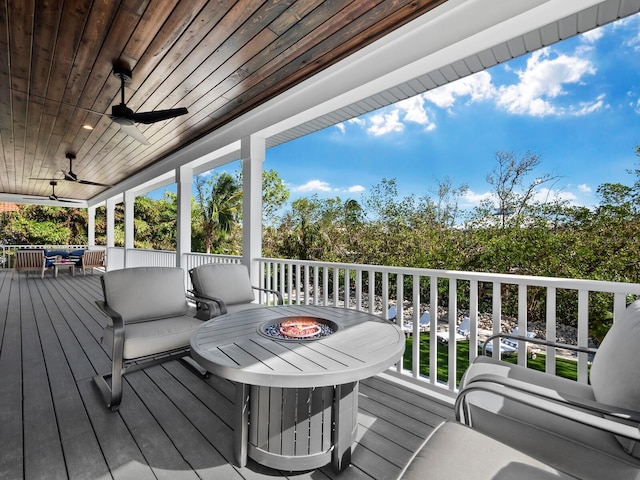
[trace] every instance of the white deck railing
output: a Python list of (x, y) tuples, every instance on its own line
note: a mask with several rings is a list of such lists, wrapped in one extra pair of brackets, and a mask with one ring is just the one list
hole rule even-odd
[[(558, 290), (576, 291), (575, 319), (577, 323), (577, 345), (588, 347), (589, 329), (589, 297), (591, 292), (601, 292), (612, 295), (614, 322), (626, 307), (628, 295), (640, 296), (640, 285), (636, 284), (515, 275), (349, 264), (262, 258), (260, 262), (264, 287), (279, 290), (289, 304), (336, 305), (370, 312), (385, 317), (391, 304), (403, 305), (408, 297), (414, 313), (429, 309), (433, 327), (438, 316), (438, 298), (446, 298), (448, 331), (453, 332), (458, 322), (458, 305), (462, 289), (468, 294), (468, 314), (470, 318), (469, 362), (476, 358), (479, 345), (478, 326), (480, 285), (485, 286), (485, 296), (490, 295), (492, 326), (491, 334), (500, 333), (504, 289), (511, 286), (517, 296), (517, 325), (521, 333), (528, 330), (527, 293), (530, 288), (544, 289), (546, 306), (546, 339), (556, 340), (557, 319), (556, 309)], [(410, 374), (414, 379), (423, 379), (435, 386), (441, 385), (436, 374), (425, 380), (420, 370), (419, 313), (413, 315), (412, 363), (410, 372), (404, 372), (402, 364), (397, 366), (398, 372)], [(451, 333), (448, 345), (448, 377), (445, 388), (454, 393), (457, 387), (457, 346)], [(579, 382), (588, 383), (588, 359), (587, 353), (578, 353), (577, 358), (577, 377)], [(437, 335), (429, 335), (429, 366), (432, 373), (438, 369)], [(555, 375), (557, 353), (555, 348), (546, 348), (546, 373)], [(517, 363), (527, 365), (526, 345), (520, 344)], [(398, 307), (397, 322), (403, 324), (403, 309)], [(411, 286), (411, 292), (405, 292), (405, 279)], [(494, 340), (494, 351), (499, 352), (498, 340)], [(427, 297), (435, 301), (428, 301), (421, 297)], [(372, 297), (378, 300), (369, 301)]]
[[(464, 298), (465, 312), (470, 318), (469, 362), (473, 361), (481, 344), (478, 320), (482, 314), (490, 314), (491, 328), (486, 334), (500, 333), (505, 299), (517, 306), (517, 325), (520, 332), (529, 331), (528, 296), (533, 290), (544, 291), (546, 339), (555, 340), (558, 323), (557, 308), (559, 292), (573, 292), (575, 297), (574, 311), (569, 314), (577, 328), (576, 341), (579, 346), (589, 346), (589, 297), (594, 293), (607, 294), (612, 301), (614, 322), (618, 319), (628, 303), (629, 296), (640, 296), (640, 284), (500, 274), (292, 260), (288, 259), (256, 258), (260, 266), (259, 278), (263, 281), (262, 287), (279, 291), (288, 304), (330, 305), (366, 311), (386, 318), (390, 305), (398, 305), (396, 321), (402, 325), (405, 320), (413, 320), (413, 336), (410, 368), (405, 369), (401, 362), (396, 368), (398, 373), (452, 394), (456, 391), (459, 374), (457, 344), (453, 340), (453, 332), (460, 318), (459, 306)], [(431, 372), (436, 372), (439, 366), (446, 367), (447, 381), (438, 380), (437, 375), (425, 376), (420, 368), (421, 362), (420, 338), (426, 335), (420, 328), (418, 318), (425, 309), (430, 312), (432, 332), (441, 311), (445, 311), (445, 326), (451, 334), (447, 348), (448, 352), (446, 365), (439, 365), (437, 335), (428, 335), (429, 356), (426, 360)], [(136, 249), (108, 248), (109, 270), (120, 268), (126, 266), (173, 266), (177, 265), (175, 252)], [(206, 263), (240, 263), (240, 257), (197, 253), (187, 253), (179, 263), (187, 270)], [(577, 381), (587, 384), (589, 359), (586, 353), (578, 353), (577, 358)], [(541, 348), (546, 356), (545, 369), (548, 374), (555, 375), (558, 352), (553, 348)], [(527, 365), (527, 346), (520, 344), (517, 360), (520, 365)], [(415, 312), (410, 319), (405, 318), (405, 309)], [(499, 352), (498, 340), (494, 340), (494, 351)], [(488, 311), (481, 311), (483, 304)]]

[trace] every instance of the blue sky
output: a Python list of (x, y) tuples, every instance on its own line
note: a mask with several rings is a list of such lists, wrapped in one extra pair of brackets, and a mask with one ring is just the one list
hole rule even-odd
[[(418, 96), (268, 150), (264, 168), (277, 170), (291, 192), (291, 199), (317, 194), (322, 198), (334, 197), (359, 199), (384, 178), (397, 180), (399, 195), (433, 196), (439, 181), (450, 178), (453, 186), (468, 185), (469, 191), (460, 204), (468, 209), (490, 194), (486, 176), (495, 166), (495, 154), (498, 150), (512, 152), (519, 158), (528, 151), (542, 157), (541, 165), (534, 175), (550, 174), (559, 177), (550, 193), (544, 184), (538, 194), (542, 197), (558, 195), (576, 205), (593, 206), (597, 201), (596, 188), (605, 181), (631, 184), (635, 179), (625, 171), (639, 166), (634, 147), (640, 144), (640, 15), (636, 15), (468, 77)], [(226, 166), (225, 171), (237, 171), (238, 163)]]

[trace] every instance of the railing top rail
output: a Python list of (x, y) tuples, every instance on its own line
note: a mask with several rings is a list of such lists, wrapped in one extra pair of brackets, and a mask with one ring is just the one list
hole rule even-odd
[(593, 290), (611, 293), (620, 293), (640, 295), (640, 284), (635, 283), (615, 282), (596, 280), (533, 276), (514, 274), (502, 274), (482, 272), (443, 270), (409, 267), (384, 266), (380, 265), (321, 262), (317, 261), (269, 258), (257, 258), (258, 261), (289, 264), (296, 264), (308, 266), (340, 268), (352, 270), (373, 271), (391, 274), (414, 275), (484, 282), (496, 282), (519, 285), (550, 287), (562, 289), (583, 290)]

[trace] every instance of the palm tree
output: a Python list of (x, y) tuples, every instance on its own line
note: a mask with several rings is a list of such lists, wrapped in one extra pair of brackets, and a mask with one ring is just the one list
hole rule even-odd
[(234, 177), (227, 173), (216, 174), (208, 180), (199, 176), (195, 178), (196, 197), (201, 218), (204, 241), (205, 253), (239, 253), (234, 251), (221, 252), (226, 246), (228, 250), (234, 250), (234, 235), (237, 231), (242, 205), (242, 190), (240, 185)]

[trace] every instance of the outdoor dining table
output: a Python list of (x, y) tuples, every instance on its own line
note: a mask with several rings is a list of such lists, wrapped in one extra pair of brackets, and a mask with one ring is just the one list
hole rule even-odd
[[(257, 462), (275, 469), (292, 471), (318, 468), (331, 462), (336, 472), (345, 469), (351, 462), (351, 448), (357, 434), (358, 382), (381, 372), (398, 362), (404, 353), (405, 335), (397, 325), (372, 314), (345, 308), (299, 305), (261, 307), (220, 316), (204, 323), (191, 337), (191, 356), (211, 373), (236, 382), (234, 426), (234, 455), (239, 466), (246, 466), (247, 455)], [(333, 327), (334, 333), (318, 338), (300, 338), (290, 339), (270, 337), (266, 329), (283, 319), (313, 318)]]

